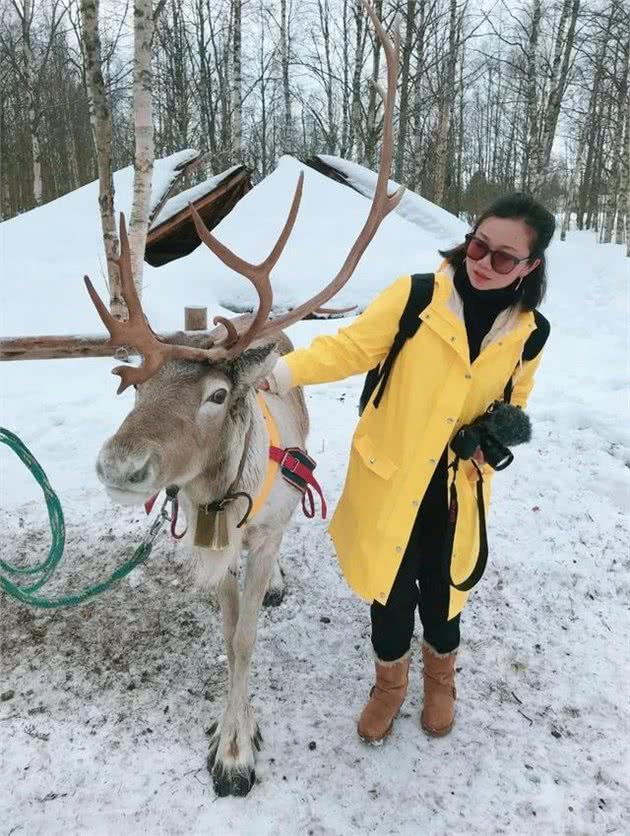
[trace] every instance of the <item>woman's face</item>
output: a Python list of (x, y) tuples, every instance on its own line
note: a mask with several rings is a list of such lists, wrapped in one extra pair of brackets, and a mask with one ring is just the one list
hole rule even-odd
[(491, 263), (491, 251), (498, 250), (520, 259), (529, 257), (532, 239), (534, 234), (523, 220), (494, 217), (489, 217), (480, 224), (474, 235), (488, 246), (489, 250), (483, 258), (476, 261), (466, 256), (466, 269), (471, 283), (476, 289), (487, 290), (504, 288), (527, 275), (540, 264), (540, 259), (536, 259), (532, 262), (522, 261), (514, 266), (507, 274), (499, 273), (494, 270)]

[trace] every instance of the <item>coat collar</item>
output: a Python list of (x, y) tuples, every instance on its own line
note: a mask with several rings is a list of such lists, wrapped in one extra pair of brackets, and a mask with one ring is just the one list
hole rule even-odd
[[(423, 322), (434, 330), (452, 347), (465, 363), (469, 366), (469, 350), (463, 311), (463, 302), (453, 283), (454, 270), (445, 259), (435, 272), (435, 286), (431, 304), (419, 315)], [(535, 327), (535, 321), (532, 313), (515, 306), (500, 312), (482, 343), (480, 354), (475, 363), (482, 357), (486, 359), (490, 353), (494, 353), (505, 346), (518, 341), (524, 342)]]

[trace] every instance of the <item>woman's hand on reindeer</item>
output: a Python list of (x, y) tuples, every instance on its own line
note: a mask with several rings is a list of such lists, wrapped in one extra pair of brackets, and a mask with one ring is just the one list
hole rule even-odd
[(279, 358), (274, 366), (272, 371), (266, 376), (256, 381), (255, 387), (260, 390), (265, 391), (282, 396), (286, 394), (292, 386), (291, 373), (290, 368), (283, 358)]
[(472, 457), (478, 465), (483, 466), (485, 463), (485, 458), (482, 451), (480, 446), (476, 448), (476, 449)]

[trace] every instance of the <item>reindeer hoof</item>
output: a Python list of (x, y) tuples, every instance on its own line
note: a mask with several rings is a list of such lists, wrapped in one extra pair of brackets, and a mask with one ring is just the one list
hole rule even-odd
[(216, 795), (220, 797), (233, 796), (242, 797), (247, 795), (255, 782), (256, 778), (254, 769), (251, 769), (248, 774), (241, 771), (226, 771), (218, 764), (213, 771), (213, 785)]
[(271, 589), (267, 591), (263, 600), (263, 607), (275, 607), (279, 606), (282, 602), (284, 598), (285, 594), (285, 588), (278, 589)]

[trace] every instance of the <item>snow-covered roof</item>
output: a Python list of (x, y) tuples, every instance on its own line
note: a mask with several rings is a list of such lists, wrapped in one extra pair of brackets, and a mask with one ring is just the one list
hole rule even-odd
[(151, 224), (150, 229), (154, 229), (164, 223), (168, 220), (187, 207), (189, 203), (193, 203), (211, 192), (215, 189), (234, 172), (243, 166), (235, 165), (216, 175), (209, 177), (202, 182), (174, 196), (167, 201), (162, 209)]
[[(432, 235), (445, 246), (462, 241), (468, 226), (451, 213), (408, 189), (396, 210), (399, 215)], [(377, 174), (362, 166), (335, 156), (319, 154), (318, 158), (344, 175), (348, 183), (363, 195), (372, 198), (376, 186)], [(392, 194), (400, 186), (395, 180), (389, 180), (388, 193)]]
[[(154, 161), (151, 202), (149, 216), (151, 217), (159, 207), (160, 202), (176, 180), (184, 167), (196, 160), (199, 156), (199, 151), (192, 149), (185, 149), (165, 157)], [(129, 166), (125, 171), (130, 170), (133, 177), (133, 167)], [(123, 207), (116, 207), (120, 210)]]

